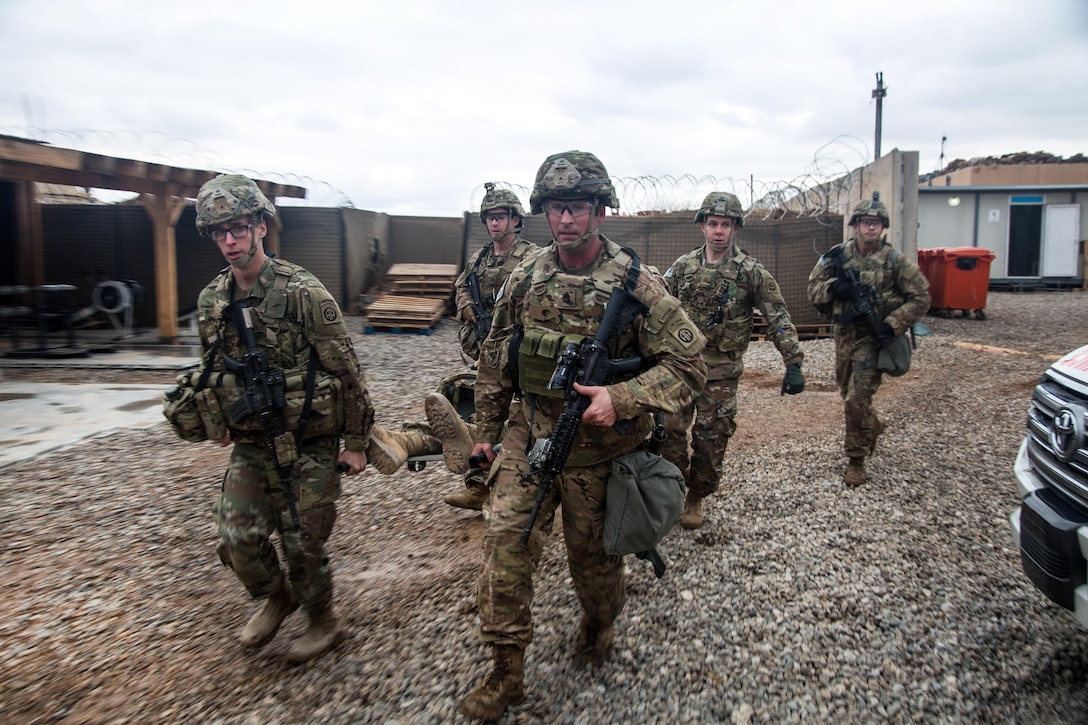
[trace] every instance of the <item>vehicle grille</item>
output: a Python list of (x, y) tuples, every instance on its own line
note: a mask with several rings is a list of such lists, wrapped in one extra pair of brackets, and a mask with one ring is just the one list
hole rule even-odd
[(1029, 459), (1037, 475), (1051, 487), (1082, 507), (1088, 507), (1088, 435), (1079, 436), (1077, 449), (1069, 461), (1061, 459), (1055, 449), (1052, 436), (1056, 418), (1062, 411), (1068, 409), (1081, 417), (1080, 431), (1088, 430), (1088, 397), (1062, 383), (1060, 379), (1048, 375), (1035, 389), (1028, 415)]

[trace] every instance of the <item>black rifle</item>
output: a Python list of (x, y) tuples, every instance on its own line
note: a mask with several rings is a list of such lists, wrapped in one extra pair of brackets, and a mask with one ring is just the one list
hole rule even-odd
[(486, 339), (492, 326), (493, 313), (488, 301), (481, 293), (477, 272), (473, 270), (469, 274), (467, 279), (472, 300), (472, 306), (474, 314), (474, 330), (477, 340), (481, 343)]
[[(570, 342), (559, 357), (556, 368), (548, 385), (548, 389), (565, 390), (564, 406), (549, 438), (537, 440), (528, 456), (530, 470), (525, 479), (535, 481), (539, 487), (535, 503), (518, 545), (523, 548), (527, 544), (542, 504), (558, 475), (562, 474), (582, 418), (591, 401), (588, 397), (574, 391), (573, 382), (588, 386), (608, 385), (622, 376), (637, 373), (644, 363), (640, 357), (614, 361), (609, 358), (607, 344), (610, 339), (617, 338), (636, 314), (645, 314), (649, 309), (634, 294), (620, 287), (614, 287), (595, 337), (578, 343)], [(632, 421), (620, 421), (613, 427), (621, 433), (626, 431)]]
[(237, 376), (244, 386), (244, 394), (227, 409), (232, 422), (239, 423), (249, 415), (258, 414), (264, 431), (266, 447), (274, 462), (289, 508), (295, 530), (300, 530), (300, 521), (290, 481), (299, 476), (293, 465), (294, 458), (288, 461), (281, 461), (277, 445), (283, 445), (286, 451), (297, 451), (293, 436), (283, 431), (279, 414), (286, 406), (286, 380), (284, 374), (270, 362), (266, 353), (257, 346), (247, 301), (241, 298), (231, 303), (224, 312), (235, 328), (246, 351), (240, 362), (224, 354), (224, 362), (227, 370)]
[(890, 340), (889, 336), (881, 333), (883, 321), (878, 312), (878, 308), (882, 301), (875, 288), (862, 282), (857, 270), (845, 268), (845, 257), (841, 246), (837, 246), (832, 252), (831, 259), (834, 263), (836, 276), (848, 282), (850, 286), (847, 309), (838, 317), (839, 324), (846, 324), (859, 318), (865, 322), (877, 343), (881, 345)]

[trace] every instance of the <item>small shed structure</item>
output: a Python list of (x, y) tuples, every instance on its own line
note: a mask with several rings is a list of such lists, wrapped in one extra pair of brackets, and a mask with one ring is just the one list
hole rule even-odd
[[(218, 175), (216, 171), (182, 168), (55, 147), (41, 142), (10, 136), (0, 136), (0, 284), (42, 285), (46, 283), (41, 214), (34, 197), (33, 182), (39, 182), (136, 192), (151, 221), (156, 289), (156, 322), (161, 338), (172, 341), (178, 334), (177, 276), (175, 227), (188, 199), (195, 198), (201, 185)], [(282, 197), (305, 198), (306, 190), (302, 187), (257, 179), (257, 183), (269, 198)], [(270, 243), (276, 244), (279, 230), (274, 221), (269, 230)]]
[(1084, 285), (1086, 260), (1084, 246), (1085, 231), (1088, 223), (1088, 159), (1052, 161), (1042, 154), (1017, 155), (961, 162), (953, 170), (927, 176), (918, 188), (918, 246), (923, 249), (977, 247), (993, 253), (989, 274), (990, 287), (1014, 287), (1033, 286), (1070, 287)]

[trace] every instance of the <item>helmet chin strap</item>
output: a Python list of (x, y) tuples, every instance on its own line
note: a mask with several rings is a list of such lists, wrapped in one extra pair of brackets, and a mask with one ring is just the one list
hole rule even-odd
[(230, 265), (236, 267), (243, 267), (253, 259), (257, 251), (257, 246), (255, 241), (254, 241), (246, 254), (234, 260), (230, 260)]
[(235, 260), (229, 262), (232, 267), (243, 267), (249, 263), (255, 256), (258, 250), (258, 240), (256, 234), (256, 228), (259, 223), (254, 223), (251, 228), (251, 245), (247, 253)]

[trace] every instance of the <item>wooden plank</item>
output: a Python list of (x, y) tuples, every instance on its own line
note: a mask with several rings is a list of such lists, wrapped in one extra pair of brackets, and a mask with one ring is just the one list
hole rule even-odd
[(414, 327), (407, 325), (392, 326), (382, 325), (366, 326), (363, 331), (364, 334), (406, 334), (429, 335), (433, 332), (433, 328), (429, 327)]
[(391, 266), (386, 275), (391, 278), (402, 277), (451, 277), (455, 280), (458, 275), (458, 266), (453, 264), (427, 264), (399, 263)]
[(452, 283), (444, 284), (434, 284), (422, 281), (414, 282), (395, 282), (391, 291), (392, 294), (404, 296), (447, 297), (452, 293), (454, 288)]
[(433, 298), (395, 295), (383, 295), (366, 307), (366, 316), (369, 324), (374, 326), (407, 327), (431, 327), (442, 318), (446, 305), (446, 301)]

